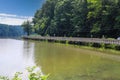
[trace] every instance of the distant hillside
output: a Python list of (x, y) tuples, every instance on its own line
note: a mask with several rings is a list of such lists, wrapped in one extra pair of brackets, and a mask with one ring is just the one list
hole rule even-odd
[(21, 26), (14, 26), (10, 25), (0, 24), (0, 36), (1, 38), (8, 37), (12, 37), (10, 38), (15, 37), (19, 37), (23, 35), (24, 34), (23, 29)]

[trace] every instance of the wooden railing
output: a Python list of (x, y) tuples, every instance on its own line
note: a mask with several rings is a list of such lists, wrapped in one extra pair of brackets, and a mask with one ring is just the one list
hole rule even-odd
[(25, 39), (39, 40), (47, 40), (60, 41), (66, 41), (77, 42), (81, 42), (94, 43), (100, 43), (109, 44), (113, 44), (120, 45), (120, 40), (115, 39), (115, 40), (106, 39), (94, 38), (85, 38), (71, 37), (49, 37), (35, 36), (28, 36), (30, 37), (27, 36), (22, 37)]

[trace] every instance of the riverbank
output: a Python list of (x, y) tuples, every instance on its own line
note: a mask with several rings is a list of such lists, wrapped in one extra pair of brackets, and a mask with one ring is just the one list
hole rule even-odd
[(92, 44), (90, 43), (95, 44), (107, 44), (120, 45), (120, 40), (115, 39), (111, 39), (99, 38), (90, 38), (76, 37), (58, 37), (44, 36), (24, 36), (23, 39), (27, 39), (36, 40), (42, 40), (55, 41), (66, 42), (75, 43), (79, 43), (77, 44), (82, 43), (89, 43)]
[[(70, 47), (80, 48), (80, 49), (91, 50), (91, 51), (97, 51), (97, 52), (106, 53), (106, 54), (115, 54), (115, 55), (120, 55), (120, 51), (119, 50), (114, 50), (114, 49), (96, 48), (97, 47), (85, 46), (85, 45), (68, 44), (68, 43), (52, 42), (52, 43), (59, 44), (59, 45), (70, 46)], [(45, 42), (49, 42), (49, 41), (45, 41)], [(51, 43), (51, 42), (50, 43)]]
[(120, 51), (111, 49), (108, 49), (98, 48), (86, 46), (76, 46), (76, 45), (74, 46), (82, 49), (86, 49), (89, 50), (96, 51), (104, 53), (111, 54), (120, 55)]
[[(64, 44), (62, 45), (67, 45), (81, 48), (86, 49), (97, 51), (106, 53), (111, 54), (113, 54), (120, 55), (120, 50), (119, 52), (120, 48), (119, 42), (116, 42), (119, 44), (112, 44), (114, 43), (110, 44), (106, 44), (99, 41), (99, 43), (89, 42), (89, 41), (91, 41), (87, 38), (86, 39), (89, 40), (87, 43), (87, 41), (84, 41), (85, 39), (84, 37), (84, 40), (81, 41), (82, 40), (76, 41), (72, 41), (68, 40), (68, 38), (63, 37), (65, 38), (57, 37), (56, 39), (52, 37), (41, 37), (37, 36), (39, 37), (35, 37), (31, 36), (33, 37), (23, 37), (23, 39), (28, 40), (44, 41), (49, 42), (54, 42), (59, 44), (60, 43)], [(113, 40), (109, 40), (112, 41), (113, 43)], [(78, 38), (75, 39), (78, 40)], [(79, 39), (81, 39), (80, 37)], [(108, 39), (107, 40), (108, 42)]]

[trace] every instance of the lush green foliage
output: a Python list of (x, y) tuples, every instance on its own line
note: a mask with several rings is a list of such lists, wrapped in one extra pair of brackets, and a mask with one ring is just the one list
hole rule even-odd
[(27, 35), (31, 35), (30, 34), (32, 31), (32, 25), (30, 21), (26, 21), (20, 26), (22, 26), (24, 30), (27, 34)]
[(23, 33), (24, 33), (22, 28), (20, 27), (22, 26), (14, 26), (8, 25), (0, 24), (0, 37), (18, 37), (23, 35)]
[[(28, 67), (27, 70), (29, 74), (28, 75), (28, 80), (47, 80), (47, 79), (49, 75), (42, 75), (41, 71), (37, 70), (36, 72), (36, 68), (38, 67), (35, 66), (33, 67)], [(10, 78), (4, 76), (0, 76), (0, 80), (21, 80), (23, 79), (19, 76), (23, 73), (19, 72), (16, 72), (13, 78), (12, 79), (8, 79)]]
[(91, 37), (92, 34), (92, 37), (102, 37), (103, 35), (106, 37), (111, 37), (115, 38), (119, 36), (120, 36), (120, 0), (47, 0), (41, 9), (36, 12), (33, 20), (35, 32), (41, 35), (45, 35), (49, 34), (51, 36), (71, 36), (90, 37)]

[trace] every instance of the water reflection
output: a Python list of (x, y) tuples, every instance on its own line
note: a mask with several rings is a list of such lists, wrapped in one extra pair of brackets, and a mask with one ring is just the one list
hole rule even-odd
[[(24, 41), (8, 39), (0, 39), (0, 74), (2, 75), (6, 75), (10, 76), (15, 72), (17, 71), (24, 72), (24, 71), (26, 67), (35, 65), (39, 66), (42, 70), (44, 74), (50, 74), (49, 80), (120, 80), (120, 76), (119, 78), (120, 72), (120, 68), (119, 70), (120, 62), (120, 57), (118, 56), (109, 55), (95, 51), (93, 51), (77, 48), (79, 49), (72, 47), (58, 44), (42, 42), (32, 41)], [(115, 58), (117, 59), (112, 59)]]
[(23, 60), (25, 61), (24, 65), (28, 66), (35, 65), (34, 60), (34, 43), (28, 41), (24, 41), (23, 52)]
[[(59, 45), (55, 45), (50, 43), (39, 43), (41, 44), (36, 43), (35, 46), (35, 61), (37, 65), (37, 66), (41, 66), (43, 72), (46, 74), (50, 73), (51, 74), (50, 79), (51, 80), (66, 80), (70, 79), (79, 80), (76, 76), (78, 76), (82, 74), (83, 76), (83, 74), (87, 75), (89, 74), (86, 74), (91, 67), (96, 66), (96, 67), (102, 63), (101, 58), (98, 56), (95, 57), (95, 55), (92, 59), (92, 55), (85, 54), (83, 53), (87, 51), (83, 51), (85, 50), (77, 51), (76, 49), (72, 48)], [(75, 79), (76, 78), (78, 79)]]
[(28, 41), (24, 41), (9, 39), (0, 39), (0, 74), (3, 75), (12, 76), (14, 72), (20, 71), (20, 72), (24, 71), (26, 67), (35, 65), (34, 62), (34, 44), (32, 43), (26, 42)]
[(111, 80), (109, 79), (116, 80), (120, 80), (120, 76), (119, 78), (120, 72), (120, 68), (119, 70), (120, 63), (116, 61), (116, 60), (109, 56), (105, 57), (105, 55), (101, 55), (103, 54), (96, 51), (93, 51), (81, 49), (77, 49), (73, 47), (67, 46), (51, 43), (39, 42), (35, 42), (35, 48), (34, 52), (35, 62), (37, 66), (41, 66), (43, 73), (48, 74), (50, 73), (51, 74), (49, 78), (49, 80)]

